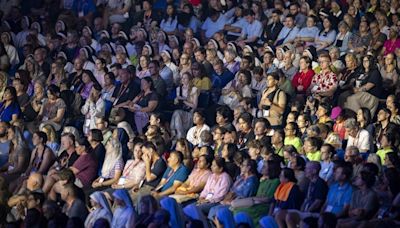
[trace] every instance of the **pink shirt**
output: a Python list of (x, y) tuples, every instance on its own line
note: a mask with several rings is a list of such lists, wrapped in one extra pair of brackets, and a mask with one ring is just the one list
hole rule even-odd
[(214, 203), (216, 203), (222, 201), (225, 196), (228, 192), (232, 183), (232, 181), (229, 175), (225, 172), (222, 172), (224, 173), (218, 175), (213, 173), (208, 179), (204, 189), (203, 190), (200, 195), (200, 197), (202, 197), (206, 198), (209, 202)]
[(210, 175), (212, 174), (210, 170), (204, 170), (200, 171), (197, 167), (196, 169), (193, 169), (193, 170), (189, 176), (188, 178), (189, 184), (192, 187), (196, 187), (200, 185), (202, 183), (206, 182)]
[(386, 40), (384, 43), (385, 50), (384, 55), (386, 55), (390, 53), (394, 53), (397, 48), (400, 48), (400, 39), (396, 39), (394, 42), (391, 40)]

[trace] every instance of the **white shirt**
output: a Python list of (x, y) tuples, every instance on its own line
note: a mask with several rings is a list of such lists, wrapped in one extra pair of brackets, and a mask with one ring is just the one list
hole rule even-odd
[(356, 137), (349, 136), (347, 146), (347, 148), (351, 146), (356, 146), (359, 150), (361, 152), (365, 152), (369, 151), (370, 147), (370, 136), (368, 131), (364, 129), (361, 129), (358, 133)]
[(103, 99), (99, 98), (96, 103), (94, 103), (88, 98), (85, 103), (83, 107), (82, 105), (81, 111), (84, 116), (85, 114), (85, 120), (84, 129), (91, 129), (96, 128), (95, 121), (96, 117), (104, 117), (105, 113), (105, 103)]
[(209, 131), (210, 129), (210, 127), (208, 125), (204, 124), (201, 129), (197, 129), (196, 125), (189, 129), (186, 139), (193, 145), (195, 146), (201, 143), (201, 139), (200, 136), (202, 132), (206, 130)]

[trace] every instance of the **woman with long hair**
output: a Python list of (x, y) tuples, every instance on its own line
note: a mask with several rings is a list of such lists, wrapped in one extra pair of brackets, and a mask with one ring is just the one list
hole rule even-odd
[(116, 87), (116, 80), (115, 76), (113, 72), (107, 72), (104, 76), (104, 82), (102, 92), (102, 96), (103, 100), (107, 101), (111, 101), (112, 96)]
[(166, 13), (160, 24), (160, 29), (169, 35), (175, 35), (177, 31), (178, 21), (178, 20), (175, 7), (173, 4), (167, 4), (166, 11)]
[(4, 93), (7, 86), (7, 82), (8, 76), (6, 72), (2, 71), (0, 71), (0, 100), (2, 100), (3, 96)]
[(17, 98), (17, 93), (14, 87), (6, 87), (6, 88), (3, 95), (2, 102), (0, 102), (0, 121), (13, 123), (19, 119), (21, 112), (20, 106), (19, 106)]
[(177, 107), (172, 116), (171, 120), (170, 127), (172, 134), (176, 136), (178, 139), (186, 135), (187, 130), (192, 126), (193, 110), (197, 108), (198, 100), (199, 93), (197, 89), (193, 84), (192, 75), (188, 72), (182, 73), (181, 86), (177, 87), (176, 90), (177, 97), (175, 98), (174, 103)]
[(193, 77), (193, 84), (198, 90), (203, 91), (207, 91), (211, 89), (212, 85), (209, 75), (207, 75), (206, 70), (203, 64), (197, 63), (199, 62), (194, 62), (192, 65), (191, 70)]
[(148, 77), (150, 76), (150, 72), (148, 66), (149, 68), (150, 58), (147, 56), (142, 55), (139, 59), (139, 65), (138, 70), (136, 74), (136, 76), (140, 79), (145, 78), (143, 77)]
[(28, 71), (31, 79), (35, 82), (39, 80), (40, 81), (44, 82), (46, 81), (46, 77), (43, 72), (40, 68), (39, 64), (34, 60), (33, 56), (28, 56), (25, 60), (24, 65), (24, 69)]
[(105, 75), (107, 74), (108, 70), (106, 60), (103, 58), (97, 58), (95, 61), (95, 67), (94, 76), (101, 86), (104, 87), (105, 85)]
[(53, 126), (49, 124), (42, 126), (42, 128), (40, 130), (46, 133), (48, 139), (46, 144), (54, 153), (56, 157), (58, 152), (60, 145), (58, 142), (57, 138), (57, 134)]
[(388, 53), (384, 58), (384, 63), (380, 68), (380, 73), (382, 77), (382, 81), (383, 85), (382, 86), (385, 92), (385, 96), (386, 96), (396, 91), (397, 87), (398, 87), (399, 75), (398, 69), (396, 61), (396, 55), (393, 53)]
[(182, 79), (184, 73), (191, 72), (191, 68), (192, 62), (189, 55), (185, 53), (182, 53), (180, 57), (179, 67), (179, 71)]
[(3, 32), (0, 37), (1, 39), (1, 43), (3, 44), (7, 54), (9, 58), (9, 63), (10, 61), (11, 66), (15, 66), (19, 64), (20, 62), (18, 55), (17, 49), (15, 47), (12, 42), (12, 38), (10, 33), (8, 32)]
[[(79, 92), (82, 98), (83, 99), (85, 100), (89, 98), (90, 94), (91, 91), (94, 84), (98, 84), (99, 85), (98, 81), (97, 81), (92, 72), (93, 71), (87, 70), (83, 70), (82, 79), (82, 85), (78, 92)], [(101, 86), (100, 87), (101, 89)]]
[(336, 37), (336, 32), (333, 27), (333, 19), (331, 18), (325, 18), (323, 21), (323, 27), (317, 36), (316, 35), (315, 42), (316, 50), (318, 51), (325, 50), (335, 41)]

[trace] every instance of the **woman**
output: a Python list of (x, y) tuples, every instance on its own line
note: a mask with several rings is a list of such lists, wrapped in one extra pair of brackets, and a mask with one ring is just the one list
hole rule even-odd
[(92, 71), (88, 70), (83, 70), (82, 77), (82, 84), (79, 90), (78, 91), (80, 94), (83, 100), (89, 99), (90, 93), (94, 84), (98, 84), (98, 83), (93, 74)]
[(338, 26), (339, 32), (336, 37), (336, 39), (333, 45), (340, 49), (340, 55), (344, 55), (348, 50), (349, 48), (348, 46), (349, 40), (352, 35), (349, 25), (344, 21), (341, 21)]
[(236, 199), (232, 201), (231, 205), (235, 214), (239, 212), (247, 212), (252, 218), (255, 223), (264, 215), (268, 214), (269, 210), (270, 203), (273, 199), (274, 193), (280, 182), (279, 179), (279, 175), (281, 170), (279, 162), (269, 161), (264, 161), (264, 163), (261, 174), (260, 183), (256, 195), (253, 197), (240, 199)]
[(46, 81), (46, 77), (41, 69), (39, 65), (34, 59), (32, 56), (28, 56), (25, 60), (25, 71), (26, 69), (29, 73), (30, 77), (33, 81), (33, 82), (40, 81), (44, 82)]
[(42, 107), (44, 99), (45, 99), (45, 91), (44, 86), (41, 82), (37, 81), (34, 85), (33, 91), (33, 95), (30, 100), (30, 101), (23, 111), (24, 119), (25, 121), (29, 122), (34, 121)]
[(61, 63), (53, 62), (51, 66), (51, 70), (50, 74), (47, 79), (46, 84), (48, 86), (53, 84), (54, 85), (60, 86), (62, 80), (66, 79), (66, 74), (64, 68), (64, 67)]
[(140, 79), (145, 78), (143, 77), (148, 77), (150, 76), (150, 72), (148, 67), (150, 62), (150, 58), (142, 55), (139, 59), (139, 65), (138, 70), (136, 74), (136, 76)]
[(191, 70), (193, 77), (193, 85), (200, 91), (208, 91), (210, 90), (212, 85), (211, 82), (209, 75), (207, 75), (206, 70), (203, 64), (197, 63), (199, 62), (194, 62), (192, 65)]
[(47, 96), (48, 98), (43, 100), (43, 103), (41, 108), (37, 117), (37, 123), (43, 124), (51, 124), (55, 129), (57, 131), (61, 129), (62, 123), (64, 118), (65, 110), (66, 106), (64, 101), (59, 97), (60, 93), (59, 87), (55, 85), (50, 85), (47, 90)]
[(301, 151), (303, 144), (299, 136), (299, 131), (297, 123), (291, 122), (287, 123), (287, 124), (284, 129), (285, 135), (284, 141), (284, 145), (293, 145), (296, 149), (297, 151)]
[(3, 44), (9, 59), (9, 61), (12, 67), (13, 67), (19, 64), (20, 62), (18, 55), (17, 49), (13, 46), (12, 42), (12, 38), (9, 32), (3, 32), (1, 35), (1, 43)]
[(335, 40), (336, 36), (336, 32), (333, 27), (331, 18), (327, 18), (323, 19), (323, 28), (317, 35), (315, 39), (315, 43), (316, 49), (317, 51), (326, 50)]
[(101, 191), (96, 191), (90, 195), (90, 203), (92, 207), (92, 209), (85, 221), (85, 227), (90, 228), (94, 227), (94, 223), (99, 219), (106, 219), (110, 224), (112, 220), (112, 211), (108, 201), (104, 194), (105, 193), (99, 192)]
[(343, 73), (339, 74), (339, 81), (338, 88), (336, 92), (337, 102), (340, 107), (344, 107), (344, 104), (348, 96), (352, 95), (353, 91), (353, 88), (355, 84), (356, 78), (361, 74), (361, 70), (358, 65), (356, 56), (352, 53), (350, 53), (345, 56), (345, 65), (346, 65), (345, 69)]
[(75, 184), (79, 187), (83, 187), (88, 188), (96, 177), (97, 176), (98, 168), (97, 170), (98, 163), (94, 155), (90, 153), (92, 149), (87, 139), (83, 138), (78, 138), (75, 143), (76, 153), (80, 156), (69, 169), (73, 172), (76, 178)]
[(42, 127), (40, 130), (47, 134), (47, 140), (48, 138), (46, 145), (47, 146), (54, 152), (55, 156), (57, 156), (58, 151), (60, 147), (60, 145), (57, 140), (57, 135), (55, 130), (53, 126), (49, 124), (46, 125), (42, 126)]
[(199, 198), (199, 193), (203, 190), (205, 186), (207, 181), (211, 174), (210, 168), (212, 160), (210, 156), (202, 155), (196, 164), (196, 168), (192, 171), (187, 180), (179, 187), (177, 189), (174, 194), (169, 196), (175, 199), (178, 203), (182, 203), (191, 200)]
[(198, 99), (199, 93), (197, 89), (193, 84), (192, 75), (188, 72), (185, 73), (183, 73), (181, 81), (181, 86), (176, 88), (176, 93), (177, 97), (175, 98), (174, 103), (176, 105), (176, 109), (173, 114), (171, 120), (170, 126), (171, 132), (174, 132), (178, 139), (186, 135), (187, 130), (192, 126), (193, 110), (197, 109)]
[(232, 72), (234, 74), (236, 74), (239, 70), (240, 66), (240, 62), (238, 61), (236, 61), (237, 53), (232, 49), (227, 49), (224, 51), (224, 55), (225, 65), (224, 63), (225, 68)]
[(106, 60), (102, 58), (97, 58), (95, 61), (95, 67), (94, 76), (99, 84), (103, 87), (105, 87), (105, 75), (107, 74), (108, 70)]
[[(289, 168), (283, 168), (281, 172), (279, 177), (280, 183), (275, 192), (274, 195), (273, 201), (270, 207), (269, 215), (275, 216), (276, 221), (276, 216), (278, 216), (282, 210), (295, 209), (300, 209), (302, 201), (302, 195), (296, 183), (297, 181), (293, 170)], [(283, 225), (284, 228), (284, 223), (279, 225)]]
[(395, 96), (393, 95), (389, 95), (386, 101), (386, 107), (391, 111), (390, 122), (394, 123), (398, 125), (400, 124), (400, 112), (399, 114), (400, 108), (400, 103), (397, 101), (393, 101), (395, 100)]
[(144, 195), (139, 199), (138, 208), (138, 216), (135, 222), (135, 227), (148, 227), (149, 224), (153, 221), (155, 212), (158, 210), (159, 206), (157, 201), (153, 196), (149, 195)]
[(384, 42), (384, 45), (382, 51), (384, 55), (385, 56), (386, 56), (391, 53), (394, 54), (396, 49), (400, 48), (400, 40), (398, 37), (398, 28), (395, 26), (391, 26), (390, 28), (389, 35), (389, 39)]
[(224, 159), (217, 157), (212, 163), (211, 168), (212, 174), (208, 179), (203, 191), (201, 191), (199, 198), (197, 202), (197, 206), (206, 216), (212, 207), (218, 205), (222, 201), (224, 197), (228, 192), (232, 183), (230, 176), (225, 171), (225, 163)]
[[(9, 182), (18, 178), (22, 174), (26, 171), (26, 167), (28, 166), (30, 158), (30, 152), (27, 145), (24, 140), (23, 135), (20, 129), (15, 126), (13, 126), (8, 129), (7, 134), (8, 139), (11, 143), (10, 151), (8, 157), (8, 162), (0, 168), (2, 172), (2, 176)], [(3, 162), (2, 160), (2, 164), (4, 164)]]
[(138, 143), (134, 144), (133, 142), (128, 142), (128, 148), (133, 154), (133, 155), (132, 159), (128, 160), (125, 166), (121, 176), (118, 181), (117, 183), (114, 183), (110, 186), (114, 189), (130, 189), (134, 187), (138, 187), (140, 183), (144, 178), (145, 174), (145, 164), (142, 158), (143, 153), (142, 150), (142, 143)]
[(13, 123), (18, 120), (19, 117), (21, 113), (21, 110), (17, 100), (17, 93), (14, 87), (6, 87), (6, 88), (3, 95), (2, 101), (0, 104), (0, 121), (6, 122)]
[(7, 72), (9, 70), (10, 64), (9, 58), (3, 43), (0, 43), (0, 71), (4, 71)]
[(168, 197), (166, 197), (160, 200), (160, 206), (166, 210), (170, 213), (170, 219), (169, 223), (171, 227), (178, 228), (184, 228), (185, 226), (185, 221), (183, 211), (181, 207), (182, 206), (178, 204), (175, 199)]
[(141, 91), (138, 96), (135, 97), (133, 101), (129, 104), (127, 106), (128, 109), (135, 114), (135, 121), (136, 127), (140, 135), (143, 133), (143, 129), (149, 121), (149, 113), (154, 112), (157, 108), (159, 104), (159, 99), (157, 94), (155, 91), (153, 80), (149, 76), (141, 79)]
[(297, 34), (295, 40), (296, 47), (307, 47), (314, 44), (315, 37), (318, 35), (319, 31), (318, 27), (316, 26), (317, 18), (314, 16), (308, 16), (306, 23), (307, 26), (301, 29)]
[(182, 78), (184, 73), (190, 73), (191, 71), (191, 61), (190, 56), (185, 53), (181, 53), (183, 54), (180, 57), (179, 67), (180, 77)]
[(174, 84), (177, 85), (179, 84), (180, 80), (180, 76), (178, 66), (172, 61), (172, 57), (171, 52), (167, 50), (164, 50), (160, 52), (160, 55), (164, 64), (172, 71), (173, 75)]
[(107, 72), (104, 76), (104, 83), (102, 91), (102, 99), (106, 101), (110, 101), (110, 102), (116, 86), (115, 87), (116, 80), (115, 76), (113, 72)]
[(8, 76), (6, 72), (0, 71), (0, 100), (3, 100), (3, 95), (7, 86), (7, 82)]
[(297, 180), (297, 184), (299, 188), (299, 189), (302, 193), (306, 193), (309, 182), (305, 175), (306, 158), (305, 155), (293, 154), (290, 159), (290, 163), (289, 168), (290, 168), (294, 171), (296, 180)]
[(329, 48), (329, 55), (331, 58), (332, 65), (331, 66), (332, 71), (336, 74), (338, 74), (344, 70), (345, 66), (343, 62), (340, 58), (340, 49), (337, 47), (333, 46)]
[(135, 210), (132, 203), (131, 199), (127, 191), (123, 189), (119, 189), (115, 191), (114, 191), (113, 195), (114, 199), (114, 203), (116, 207), (115, 211), (114, 209), (113, 219), (110, 227), (116, 227), (125, 228), (132, 227), (134, 223), (135, 225), (136, 215)]
[(189, 141), (183, 138), (180, 138), (176, 141), (176, 145), (175, 150), (181, 152), (183, 155), (184, 156), (183, 163), (189, 170), (192, 170), (194, 161), (193, 160), (192, 153), (189, 143), (190, 145)]
[(52, 150), (48, 147), (46, 145), (48, 139), (46, 134), (42, 131), (38, 131), (33, 134), (32, 138), (32, 142), (34, 146), (28, 168), (27, 169), (25, 173), (25, 176), (29, 176), (31, 172), (35, 172), (39, 173), (43, 175), (46, 175), (49, 169), (53, 164), (56, 158)]
[(103, 190), (108, 187), (109, 187), (117, 182), (121, 176), (122, 172), (124, 168), (124, 163), (122, 157), (122, 146), (120, 142), (113, 138), (107, 142), (105, 158), (102, 167), (100, 175), (92, 184), (92, 188), (98, 190), (102, 189)]
[(166, 13), (160, 24), (160, 29), (167, 33), (167, 35), (175, 35), (177, 31), (178, 21), (177, 17), (176, 12), (175, 6), (172, 4), (168, 4), (166, 8)]
[(300, 66), (299, 72), (295, 74), (292, 80), (292, 85), (295, 89), (298, 95), (305, 97), (308, 90), (308, 89), (311, 84), (312, 79), (315, 73), (312, 69), (312, 61), (309, 57), (305, 56), (304, 56), (300, 58), (299, 66)]
[(392, 93), (396, 90), (398, 86), (399, 76), (397, 65), (395, 59), (395, 54), (393, 53), (388, 53), (384, 58), (384, 63), (380, 68), (380, 73), (382, 77), (382, 81), (383, 85), (382, 86), (385, 91), (386, 96)]
[(216, 228), (229, 227), (235, 227), (235, 221), (232, 212), (226, 207), (222, 207), (217, 210), (214, 217), (213, 216), (212, 220)]
[(220, 104), (224, 104), (229, 106), (232, 110), (236, 108), (239, 104), (240, 100), (243, 98), (251, 98), (252, 96), (251, 81), (252, 75), (251, 77), (251, 72), (247, 70), (240, 70), (238, 73), (238, 78), (237, 82), (234, 81), (223, 88), (221, 97), (220, 98)]
[(363, 58), (363, 73), (357, 77), (356, 82), (355, 88), (352, 89), (354, 94), (348, 97), (343, 107), (349, 108), (355, 112), (361, 107), (365, 107), (371, 110), (371, 116), (374, 116), (379, 102), (379, 97), (382, 92), (382, 78), (380, 73), (377, 68), (375, 59), (372, 55), (368, 55)]
[(15, 74), (15, 78), (17, 78), (21, 80), (21, 83), (27, 87), (26, 89), (26, 93), (30, 96), (34, 95), (33, 94), (34, 84), (31, 79), (28, 71), (24, 70), (17, 70)]
[[(363, 107), (358, 110), (357, 111), (356, 119), (359, 124), (360, 128), (368, 131), (369, 135), (373, 136), (375, 133), (375, 128), (371, 114), (371, 111), (367, 108)], [(372, 140), (371, 138), (371, 143), (373, 143)]]

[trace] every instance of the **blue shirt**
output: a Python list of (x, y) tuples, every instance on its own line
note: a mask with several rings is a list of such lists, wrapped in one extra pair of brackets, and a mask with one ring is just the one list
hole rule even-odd
[(6, 164), (8, 162), (9, 158), (10, 143), (11, 142), (7, 140), (7, 141), (3, 143), (1, 141), (0, 144), (0, 166), (2, 166)]
[(327, 205), (325, 209), (326, 212), (330, 212), (336, 214), (340, 213), (343, 209), (345, 205), (349, 205), (351, 201), (353, 190), (351, 184), (347, 183), (342, 186), (339, 185), (339, 183), (336, 183), (332, 184), (329, 190), (327, 198)]
[(241, 176), (236, 180), (232, 188), (232, 190), (238, 197), (243, 198), (250, 197), (255, 195), (257, 191), (259, 183), (258, 179), (255, 174), (254, 176), (249, 177), (246, 179), (245, 179)]
[(161, 191), (164, 191), (173, 186), (174, 181), (178, 181), (183, 183), (187, 178), (189, 174), (189, 170), (183, 165), (179, 165), (181, 166), (174, 172), (171, 167), (168, 167), (164, 173), (162, 179), (166, 179), (167, 181), (161, 189)]
[(163, 19), (160, 24), (160, 28), (165, 32), (172, 32), (176, 30), (177, 28), (178, 23), (177, 18), (176, 16), (175, 18), (173, 18)]
[(12, 119), (12, 117), (15, 113), (18, 117), (20, 115), (21, 111), (20, 107), (19, 107), (18, 103), (15, 102), (13, 103), (7, 107), (3, 106), (5, 105), (4, 103), (0, 103), (0, 121), (5, 122), (10, 122)]
[(230, 81), (234, 79), (234, 74), (228, 70), (226, 68), (222, 74), (223, 75), (218, 75), (218, 74), (214, 72), (212, 75), (211, 82), (212, 80), (212, 87), (215, 88), (222, 88), (226, 86)]
[(75, 14), (79, 15), (80, 12), (83, 12), (83, 16), (85, 16), (89, 14), (89, 13), (93, 13), (96, 11), (96, 7), (93, 1), (94, 0), (77, 0), (79, 1), (74, 1), (73, 7), (72, 8)]
[(224, 27), (227, 22), (226, 18), (225, 16), (221, 14), (217, 20), (215, 22), (211, 20), (212, 19), (208, 17), (203, 24), (201, 28), (203, 29), (201, 30), (205, 30), (205, 34), (206, 38), (210, 38), (217, 32), (221, 30), (223, 30)]

